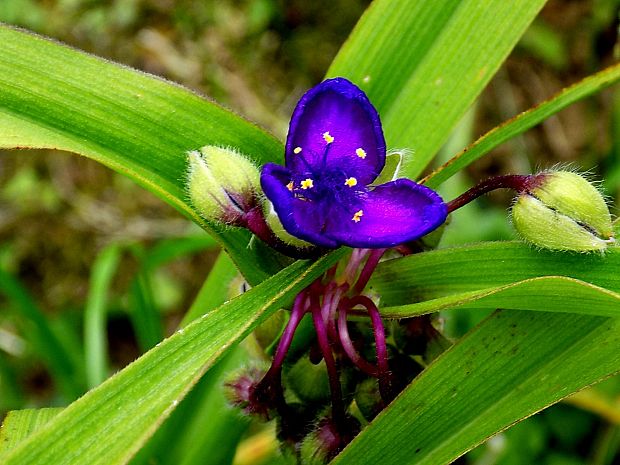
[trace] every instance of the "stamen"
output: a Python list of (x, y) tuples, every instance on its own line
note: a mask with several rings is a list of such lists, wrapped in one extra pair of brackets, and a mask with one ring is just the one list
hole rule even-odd
[(302, 148), (298, 146), (293, 149), (293, 153), (295, 154), (299, 154), (302, 150)]
[(366, 151), (365, 150), (361, 148), (357, 148), (355, 152), (358, 157), (362, 159), (365, 159), (367, 155)]
[(314, 187), (313, 182), (313, 180), (309, 178), (305, 179), (306, 180), (301, 181), (301, 188), (305, 190)]
[(352, 221), (356, 222), (356, 223), (361, 221), (361, 217), (363, 216), (363, 210), (359, 210), (353, 215), (352, 220)]
[(324, 132), (322, 136), (323, 136), (323, 138), (327, 144), (330, 144), (334, 142), (334, 137), (331, 136), (329, 132)]
[(294, 188), (294, 182), (292, 181), (290, 181), (286, 186), (288, 190), (292, 192)]
[(346, 179), (344, 184), (350, 187), (357, 185), (357, 180), (355, 177), (351, 177)]

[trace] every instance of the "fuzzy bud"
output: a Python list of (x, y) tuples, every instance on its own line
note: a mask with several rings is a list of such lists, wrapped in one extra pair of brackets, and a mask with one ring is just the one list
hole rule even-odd
[(358, 385), (355, 394), (355, 401), (362, 415), (367, 421), (371, 421), (383, 409), (384, 404), (380, 395), (378, 384), (376, 379), (372, 378), (367, 378)]
[(317, 428), (304, 439), (300, 448), (301, 463), (304, 465), (322, 465), (327, 463), (333, 459), (351, 440), (359, 431), (360, 427), (358, 421), (351, 417), (347, 417), (345, 420), (346, 425), (343, 431), (339, 431), (333, 419), (329, 417), (325, 417), (319, 421)]
[(287, 387), (293, 390), (298, 397), (303, 401), (316, 403), (325, 401), (329, 399), (329, 383), (327, 371), (324, 360), (315, 365), (311, 362), (308, 357), (301, 357), (290, 369), (286, 375)]
[(209, 220), (233, 224), (258, 204), (258, 192), (260, 191), (259, 172), (250, 160), (233, 149), (214, 146), (205, 146), (198, 150), (188, 152), (188, 168), (187, 187), (189, 196), (192, 204), (202, 217)]
[(515, 228), (524, 239), (542, 248), (580, 252), (603, 251), (614, 242), (611, 215), (603, 197), (599, 191), (583, 177), (575, 173), (565, 171), (543, 172), (537, 176), (531, 188), (521, 193), (512, 208), (512, 218)]
[(265, 371), (257, 367), (250, 367), (241, 370), (232, 375), (224, 384), (224, 394), (230, 404), (239, 408), (248, 415), (255, 415), (265, 420), (269, 419), (269, 413), (270, 407), (256, 399), (255, 392), (256, 388), (264, 375)]

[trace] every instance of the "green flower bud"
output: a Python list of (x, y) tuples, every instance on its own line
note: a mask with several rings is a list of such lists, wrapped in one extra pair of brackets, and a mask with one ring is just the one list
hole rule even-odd
[(382, 409), (384, 405), (380, 395), (378, 384), (376, 379), (372, 378), (369, 378), (358, 384), (355, 396), (355, 401), (360, 412), (367, 421), (371, 421)]
[(254, 396), (254, 391), (267, 371), (264, 367), (250, 366), (239, 370), (229, 375), (223, 384), (223, 392), (228, 402), (232, 405), (241, 409), (245, 414), (256, 416), (267, 421), (270, 418), (269, 405), (263, 403)]
[(193, 206), (203, 218), (228, 223), (234, 223), (250, 210), (258, 204), (258, 192), (260, 192), (259, 171), (250, 160), (231, 148), (225, 148), (214, 146), (205, 146), (200, 149), (188, 152), (188, 159), (189, 167), (187, 181), (188, 193)]
[(292, 390), (297, 395), (299, 399), (305, 402), (322, 402), (328, 400), (330, 395), (329, 383), (326, 366), (323, 360), (316, 365), (311, 362), (308, 357), (301, 357), (290, 369), (286, 374), (286, 386)]
[(324, 465), (333, 459), (352, 439), (360, 430), (359, 422), (354, 418), (347, 416), (344, 421), (345, 430), (339, 431), (332, 418), (326, 417), (320, 419), (314, 431), (304, 438), (299, 449), (301, 462), (304, 465)]
[(512, 208), (512, 220), (516, 229), (524, 239), (542, 248), (582, 252), (603, 251), (614, 242), (611, 215), (603, 197), (599, 191), (583, 177), (575, 173), (563, 171), (540, 173), (530, 189), (521, 193)]

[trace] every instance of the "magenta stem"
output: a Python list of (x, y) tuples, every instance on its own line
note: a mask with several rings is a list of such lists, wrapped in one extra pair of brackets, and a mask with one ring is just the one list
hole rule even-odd
[(355, 248), (353, 250), (344, 272), (344, 276), (347, 283), (353, 283), (356, 273), (359, 268), (361, 263), (370, 251), (370, 249), (359, 249)]
[(332, 408), (332, 416), (339, 429), (345, 426), (344, 418), (345, 420), (344, 407), (342, 397), (342, 392), (338, 372), (329, 342), (326, 326), (321, 314), (321, 308), (317, 305), (312, 305), (312, 314), (318, 342), (327, 369), (329, 380), (331, 394)]
[(378, 375), (378, 371), (377, 367), (365, 360), (356, 350), (350, 338), (347, 322), (347, 316), (348, 304), (345, 303), (339, 307), (338, 326), (338, 331), (339, 339), (345, 353), (354, 365), (370, 376), (377, 377)]
[(474, 200), (482, 195), (494, 190), (504, 188), (512, 189), (518, 192), (522, 192), (530, 190), (538, 185), (544, 175), (505, 175), (494, 177), (484, 180), (455, 199), (447, 203), (448, 214)]
[(375, 269), (381, 258), (387, 249), (383, 248), (384, 249), (376, 249), (371, 251), (367, 260), (362, 270), (354, 287), (354, 291), (359, 294), (366, 286)]
[(284, 330), (280, 340), (271, 366), (260, 382), (256, 385), (253, 395), (259, 402), (271, 408), (276, 408), (282, 419), (290, 417), (290, 411), (285, 401), (284, 396), (281, 379), (282, 367), (291, 344), (296, 329), (307, 310), (307, 292), (304, 290), (297, 295), (294, 301), (289, 320)]
[(388, 360), (388, 355), (385, 334), (385, 329), (378, 309), (372, 300), (368, 296), (361, 295), (352, 298), (350, 302), (351, 307), (359, 304), (366, 308), (371, 319), (375, 339), (377, 363), (378, 372), (379, 388), (382, 398), (386, 404), (392, 400), (393, 396), (392, 392)]
[(306, 312), (306, 293), (302, 291), (296, 297), (294, 301), (289, 320), (284, 330), (280, 340), (271, 366), (265, 377), (278, 375), (277, 376), (279, 380), (281, 370), (288, 351), (292, 342), (295, 331), (304, 315)]

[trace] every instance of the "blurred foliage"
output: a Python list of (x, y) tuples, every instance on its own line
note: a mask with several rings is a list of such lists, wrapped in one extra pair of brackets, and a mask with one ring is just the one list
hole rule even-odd
[[(83, 362), (83, 317), (96, 256), (111, 243), (123, 249), (107, 293), (104, 324), (110, 371), (121, 368), (154, 343), (142, 325), (160, 325), (166, 335), (172, 332), (191, 303), (217, 255), (211, 244), (202, 241), (199, 231), (170, 207), (124, 178), (91, 161), (45, 150), (28, 157), (17, 151), (0, 156), (0, 269), (11, 274), (42, 315), (48, 336), (76, 367)], [(304, 1), (295, 0), (1, 0), (0, 20), (47, 35), (89, 52), (174, 80), (231, 108), (283, 138), (293, 106), (304, 90), (319, 81), (369, 1), (365, 0)], [(620, 0), (551, 0), (438, 157), (438, 164), (487, 130), (617, 59), (620, 54), (617, 38)], [(486, 176), (516, 172), (524, 173), (555, 164), (570, 164), (605, 180), (604, 187), (617, 209), (620, 190), (620, 94), (612, 89), (569, 108), (520, 137), (505, 144), (442, 187), (442, 194), (449, 199)], [(610, 465), (620, 457), (620, 419), (608, 413), (620, 410), (620, 387), (617, 377), (589, 391), (589, 397), (576, 398), (542, 413), (496, 436), (464, 458), (459, 463), (486, 464)], [(71, 399), (71, 390), (61, 390), (62, 378), (41, 355), (41, 348), (28, 333), (19, 301), (0, 291), (0, 416), (8, 410), (33, 406), (65, 405)], [(457, 236), (448, 228), (441, 246), (514, 237), (505, 215), (510, 196), (500, 191), (462, 209)], [(481, 318), (472, 312), (460, 312), (445, 321), (453, 335), (462, 334)], [(148, 322), (132, 313), (136, 307), (146, 308)], [(246, 441), (265, 441), (265, 431), (250, 429), (259, 433)], [(251, 460), (273, 463), (264, 454)]]

